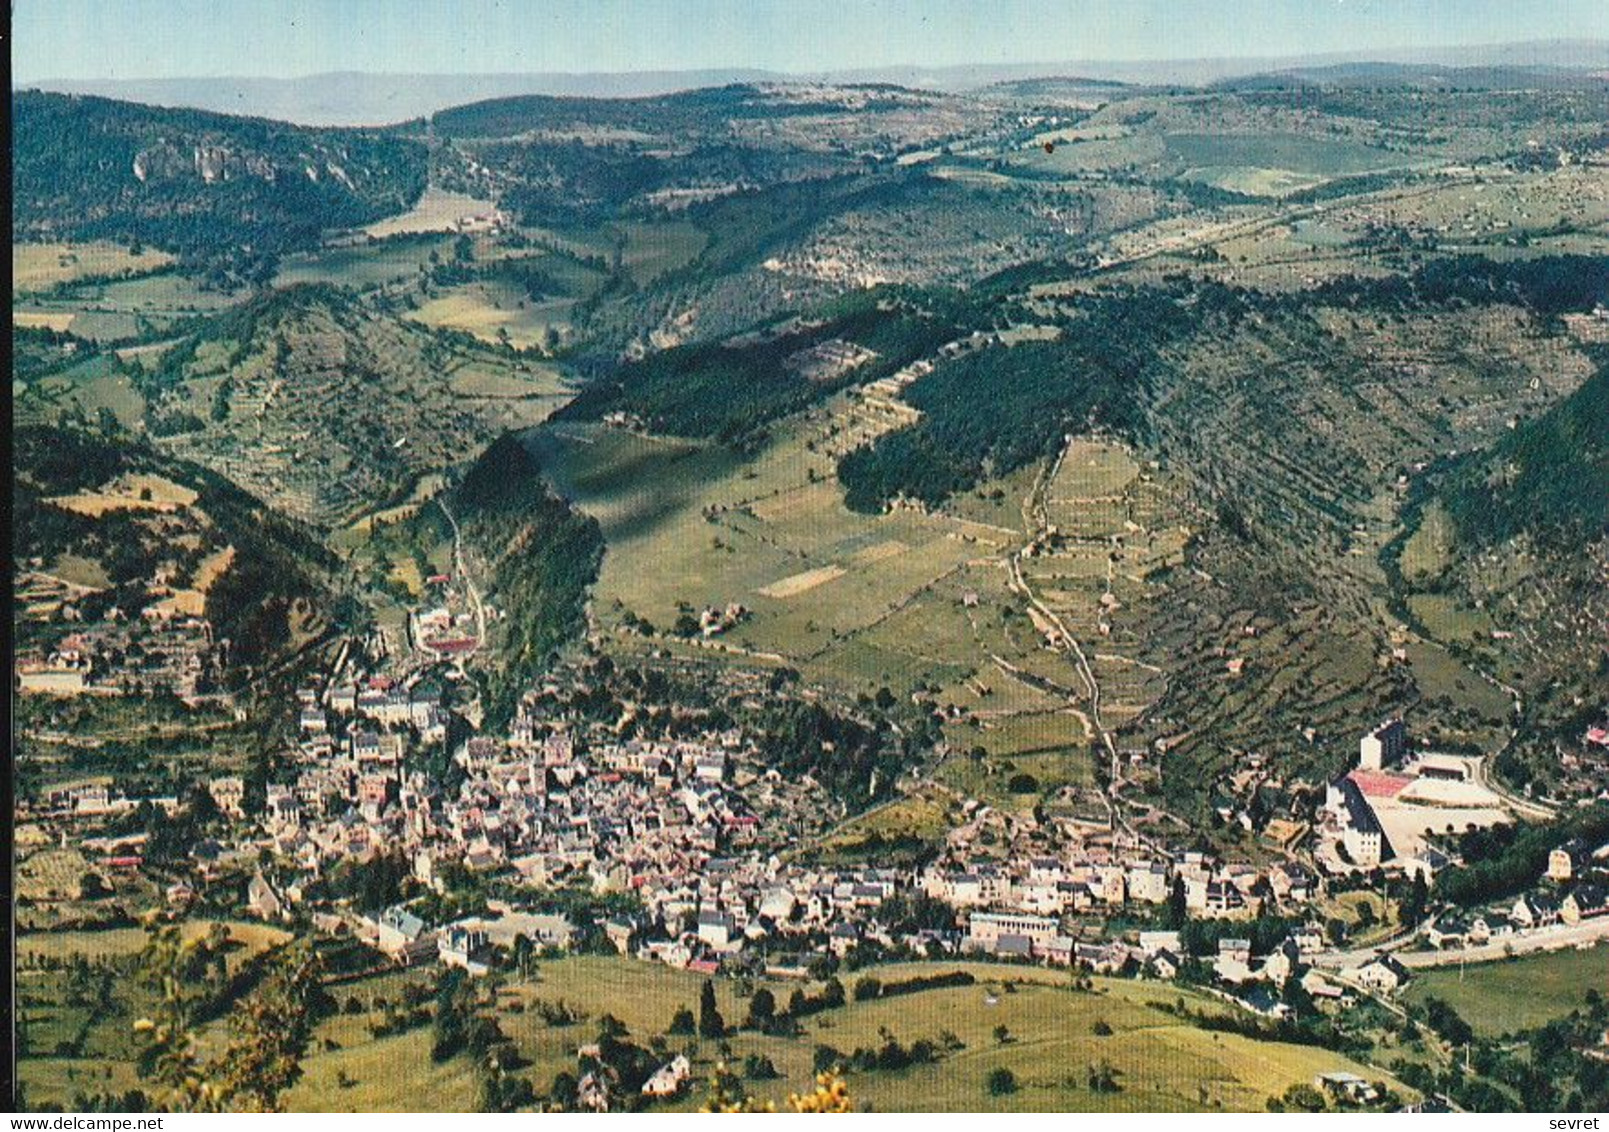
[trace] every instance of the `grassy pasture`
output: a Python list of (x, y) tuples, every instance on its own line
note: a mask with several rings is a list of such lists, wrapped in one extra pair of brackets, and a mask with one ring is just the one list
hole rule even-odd
[(1447, 1001), (1483, 1037), (1542, 1025), (1581, 1006), (1588, 990), (1597, 989), (1600, 994), (1609, 989), (1609, 947), (1601, 945), (1583, 952), (1575, 949), (1535, 954), (1461, 968), (1450, 966), (1421, 971), (1404, 993), (1408, 1002), (1422, 1002), (1431, 996)]
[[(805, 1033), (795, 1040), (741, 1032), (727, 1039), (729, 1065), (755, 1052), (771, 1059), (782, 1079), (748, 1084), (755, 1095), (778, 1100), (811, 1084), (813, 1050), (821, 1043), (845, 1052), (882, 1045), (885, 1029), (907, 1044), (920, 1038), (937, 1042), (946, 1031), (964, 1045), (938, 1062), (897, 1072), (851, 1073), (850, 1084), (858, 1104), (874, 1110), (1010, 1109), (1101, 1110), (1261, 1109), (1265, 1098), (1325, 1070), (1351, 1070), (1381, 1081), (1385, 1076), (1327, 1050), (1262, 1042), (1200, 1030), (1151, 1005), (1183, 998), (1194, 1008), (1211, 1008), (1211, 1000), (1157, 984), (1096, 979), (1093, 992), (1072, 991), (1065, 975), (1038, 969), (947, 963), (880, 967), (865, 972), (886, 981), (944, 970), (971, 969), (978, 984), (846, 1005), (807, 1019)], [(702, 979), (690, 973), (613, 958), (574, 957), (544, 963), (535, 982), (507, 985), (498, 992), (496, 1015), (530, 1064), (518, 1071), (543, 1092), (559, 1071), (575, 1072), (575, 1048), (593, 1039), (601, 1015), (615, 1015), (639, 1043), (663, 1033), (677, 1008), (695, 1008)], [(463, 1056), (437, 1066), (429, 1060), (429, 1028), (377, 1040), (369, 1035), (366, 1015), (341, 1015), (322, 1024), (318, 1034), (339, 1046), (313, 1054), (286, 1107), (296, 1110), (382, 1110), (415, 1107), (424, 1088), (436, 1108), (464, 1108), (473, 1105), (474, 1075)], [(670, 1037), (670, 1049), (693, 1053), (695, 1088), (666, 1108), (696, 1108), (719, 1052), (714, 1042)], [(538, 998), (580, 1006), (590, 1017), (575, 1026), (549, 1027), (530, 1006)], [(1120, 1092), (1092, 1093), (1085, 1082), (1086, 1067), (1104, 1061), (1117, 1069)], [(730, 1025), (741, 1021), (747, 1009), (730, 982), (716, 982), (718, 1006)], [(1016, 1094), (990, 1098), (983, 1082), (1000, 1065), (1013, 1069), (1021, 1086)], [(337, 989), (338, 999), (367, 993), (368, 982)], [(785, 1002), (793, 984), (772, 983), (773, 992)], [(1108, 1037), (1094, 1034), (1096, 1019), (1112, 1028)], [(403, 1088), (396, 1070), (403, 1064), (412, 1067)], [(1004, 1044), (993, 1036), (1001, 1024), (1009, 1031)]]
[(76, 407), (93, 420), (103, 407), (111, 412), (124, 427), (135, 427), (142, 420), (145, 401), (129, 378), (105, 355), (90, 358), (30, 383), (14, 383), (14, 394), (19, 401), (18, 412), (53, 418)]
[[(144, 948), (147, 938), (143, 928), (130, 927), (93, 931), (60, 931), (25, 933), (17, 938), (17, 956), (23, 966), (43, 955), (65, 960), (76, 954), (94, 960), (135, 956)], [(185, 939), (197, 939), (207, 934), (216, 921), (224, 924), (235, 947), (231, 955), (231, 966), (236, 965), (268, 948), (287, 941), (290, 937), (286, 931), (262, 923), (242, 921), (187, 920), (180, 928)]]
[(667, 222), (655, 223), (628, 222), (618, 225), (617, 230), (623, 238), (620, 261), (636, 286), (645, 286), (667, 273), (687, 265), (703, 251), (708, 242), (708, 234), (695, 225), (685, 222)]
[(1197, 177), (1209, 170), (1241, 169), (1285, 174), (1294, 182), (1314, 183), (1327, 179), (1413, 165), (1415, 159), (1358, 142), (1277, 131), (1249, 133), (1169, 133), (1164, 138), (1167, 155), (1188, 169), (1187, 176)]
[(752, 616), (722, 637), (722, 644), (815, 666), (835, 683), (874, 688), (887, 679), (907, 685), (917, 674), (942, 669), (948, 681), (975, 665), (969, 649), (923, 622), (940, 605), (934, 587), (971, 558), (1000, 549), (1005, 537), (944, 518), (905, 512), (870, 517), (847, 511), (820, 445), (843, 408), (784, 425), (768, 448), (749, 461), (723, 450), (592, 427), (550, 430), (537, 440), (546, 453), (545, 464), (558, 489), (600, 520), (609, 546), (598, 588), (598, 607), (606, 613), (617, 603), (663, 630), (676, 620), (680, 608), (740, 602), (752, 610)]
[(908, 838), (930, 843), (939, 839), (954, 825), (950, 800), (936, 790), (908, 794), (851, 818), (818, 842), (821, 857), (829, 860), (839, 855), (853, 854), (872, 837), (880, 837), (886, 840)]
[(300, 283), (326, 283), (364, 290), (410, 281), (430, 267), (432, 252), (441, 260), (450, 260), (453, 238), (443, 236), (387, 240), (377, 245), (343, 244), (285, 256), (275, 280), (276, 286), (289, 286)]
[(100, 342), (127, 340), (156, 333), (186, 318), (227, 308), (244, 297), (206, 289), (196, 280), (168, 270), (107, 280), (88, 279), (47, 295), (21, 298), (13, 306), (13, 317), (17, 325), (40, 325), (69, 330), (78, 337)]
[(46, 329), (57, 332), (65, 332), (71, 327), (77, 315), (70, 311), (14, 311), (13, 322), (15, 326), (28, 329)]
[(488, 342), (502, 341), (521, 349), (545, 343), (550, 329), (562, 333), (568, 329), (573, 300), (534, 301), (512, 284), (493, 281), (479, 281), (450, 289), (420, 304), (408, 317), (425, 325), (463, 331)]
[(1495, 624), (1484, 610), (1462, 604), (1458, 599), (1447, 595), (1431, 594), (1416, 594), (1408, 598), (1408, 605), (1414, 615), (1436, 639), (1441, 641), (1470, 643), (1471, 639), (1480, 640), (1488, 638)]
[(1404, 577), (1410, 584), (1435, 580), (1451, 563), (1457, 535), (1451, 519), (1438, 501), (1426, 509), (1419, 526), (1405, 544), (1401, 556), (1401, 566)]

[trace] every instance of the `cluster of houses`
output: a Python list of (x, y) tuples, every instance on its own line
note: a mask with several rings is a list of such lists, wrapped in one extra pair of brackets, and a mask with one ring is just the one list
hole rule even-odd
[[(563, 887), (636, 896), (637, 915), (601, 925), (608, 941), (622, 953), (703, 972), (756, 961), (775, 974), (804, 973), (813, 957), (842, 956), (866, 942), (926, 954), (978, 953), (1113, 971), (1135, 963), (1167, 976), (1181, 963), (1176, 946), (1076, 938), (1064, 930), (1065, 917), (1089, 911), (1178, 903), (1193, 917), (1223, 920), (1298, 913), (1319, 895), (1320, 879), (1295, 860), (1264, 866), (1220, 861), (1202, 852), (1168, 853), (1102, 827), (1000, 811), (970, 803), (938, 859), (919, 870), (805, 865), (781, 860), (776, 825), (823, 801), (808, 782), (790, 782), (765, 765), (740, 729), (665, 740), (618, 737), (612, 727), (549, 717), (539, 697), (526, 697), (505, 736), (472, 735), (452, 752), (459, 772), (453, 791), (407, 767), (409, 748), (445, 740), (445, 710), (433, 689), (373, 679), (300, 693), (298, 770), (293, 781), (270, 784), (263, 823), (288, 880), (279, 888), (255, 877), (251, 904), (260, 915), (286, 915), (311, 878), (333, 862), (382, 851), (406, 853), (417, 881), (440, 889), (450, 865), (503, 873), (534, 891)], [(567, 947), (578, 926), (507, 907), (498, 917), (431, 926), (402, 906), (371, 920), (346, 919), (346, 927), (401, 964), (435, 959), (479, 974), (520, 935), (541, 946)], [(1252, 959), (1248, 947), (1222, 951), (1213, 969), (1225, 983), (1283, 982), (1324, 939), (1315, 929), (1274, 955)], [(960, 915), (958, 930), (898, 931), (881, 920), (886, 901), (905, 892), (943, 901)], [(240, 780), (218, 779), (212, 789), (221, 810), (239, 813)]]
[(475, 615), (468, 607), (466, 597), (453, 583), (452, 575), (436, 574), (425, 578), (427, 590), (437, 602), (414, 610), (409, 615), (409, 632), (412, 643), (427, 655), (445, 659), (467, 656), (479, 647), (479, 635)]
[[(1142, 932), (1139, 940), (1084, 939), (1066, 929), (1069, 916), (1169, 906), (1193, 919), (1241, 921), (1275, 913), (1297, 922), (1308, 918), (1325, 882), (1314, 870), (1288, 856), (1266, 864), (1224, 861), (1202, 851), (1172, 852), (1090, 821), (1007, 812), (969, 802), (937, 858), (917, 870), (784, 862), (778, 851), (794, 818), (824, 801), (811, 781), (791, 782), (768, 767), (740, 729), (662, 740), (619, 737), (613, 727), (552, 715), (538, 695), (527, 696), (505, 736), (473, 734), (453, 751), (459, 781), (451, 792), (406, 765), (412, 745), (445, 742), (446, 713), (433, 690), (375, 679), (300, 694), (301, 768), (294, 782), (270, 785), (265, 823), (280, 858), (312, 876), (332, 861), (383, 850), (406, 853), (417, 881), (441, 889), (449, 865), (500, 872), (535, 892), (560, 887), (633, 895), (638, 914), (600, 926), (615, 949), (649, 960), (706, 972), (756, 963), (775, 974), (804, 973), (813, 957), (840, 956), (867, 942), (924, 954), (972, 953), (1113, 971), (1136, 967), (1171, 977), (1186, 960), (1163, 933)], [(499, 920), (427, 925), (400, 907), (395, 922), (350, 925), (400, 963), (433, 958), (478, 973), (520, 933), (543, 946), (565, 946), (578, 926), (554, 921), (512, 929), (530, 914), (507, 909)], [(1282, 984), (1297, 976), (1315, 997), (1348, 993), (1311, 968), (1310, 957), (1326, 943), (1321, 929), (1299, 929), (1271, 955), (1254, 956), (1245, 940), (1225, 939), (1209, 967), (1225, 986)], [(1602, 889), (1578, 883), (1560, 897), (1522, 897), (1498, 929), (1489, 918), (1439, 917), (1430, 928), (1432, 946), (1473, 943), (1498, 930), (1549, 926), (1603, 913)], [(902, 893), (943, 901), (958, 915), (953, 930), (898, 931), (881, 920), (884, 902)], [(1390, 767), (1404, 756), (1401, 721), (1389, 721), (1363, 738), (1360, 773)], [(1330, 787), (1353, 839), (1352, 860), (1369, 859), (1367, 803), (1355, 814), (1352, 776)], [(1381, 955), (1342, 978), (1354, 987), (1393, 991), (1408, 976), (1396, 961)], [(1574, 843), (1561, 847), (1549, 872), (1557, 882), (1589, 870), (1591, 852)], [(214, 793), (226, 812), (237, 806), (233, 780), (219, 780)]]
[(209, 698), (223, 700), (214, 690), (227, 655), (227, 642), (215, 642), (210, 622), (196, 616), (125, 618), (114, 609), (106, 621), (69, 633), (47, 651), (20, 652), (14, 664), (15, 687), (22, 695), (99, 696), (170, 694), (192, 705)]
[(1572, 927), (1609, 914), (1609, 842), (1596, 846), (1581, 838), (1573, 838), (1552, 850), (1545, 873), (1536, 886), (1510, 902), (1499, 902), (1481, 910), (1440, 912), (1424, 929), (1425, 940), (1436, 949), (1478, 947), (1510, 941), (1520, 933), (1561, 925)]
[[(1296, 927), (1266, 954), (1256, 954), (1251, 940), (1239, 937), (1219, 938), (1214, 953), (1198, 961), (1214, 980), (1251, 1009), (1279, 1018), (1289, 1011), (1278, 995), (1290, 980), (1297, 980), (1313, 999), (1349, 1000), (1359, 988), (1381, 993), (1393, 993), (1409, 980), (1408, 970), (1391, 955), (1381, 952), (1348, 969), (1328, 974), (1314, 967), (1314, 958), (1329, 947), (1324, 932), (1316, 923)], [(961, 951), (1085, 969), (1101, 975), (1143, 971), (1162, 979), (1175, 979), (1192, 959), (1182, 944), (1179, 930), (1140, 930), (1126, 938), (1083, 941), (1066, 935), (1059, 918), (1018, 913), (976, 912), (970, 916)]]

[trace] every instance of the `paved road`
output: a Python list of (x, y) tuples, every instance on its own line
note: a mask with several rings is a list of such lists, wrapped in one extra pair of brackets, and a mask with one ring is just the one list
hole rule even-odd
[[(1560, 925), (1511, 935), (1483, 945), (1441, 950), (1392, 950), (1393, 956), (1407, 968), (1427, 968), (1497, 960), (1514, 955), (1557, 950), (1609, 941), (1609, 916), (1601, 916), (1577, 925)], [(1343, 970), (1358, 966), (1372, 958), (1379, 948), (1324, 952), (1314, 956), (1313, 963), (1317, 967)]]

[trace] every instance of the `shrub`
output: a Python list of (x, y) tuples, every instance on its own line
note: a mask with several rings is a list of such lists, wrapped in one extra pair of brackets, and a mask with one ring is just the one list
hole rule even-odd
[(985, 1087), (988, 1094), (992, 1096), (1002, 1096), (1016, 1092), (1018, 1088), (1018, 1083), (1013, 1072), (1009, 1068), (1000, 1067), (991, 1071), (986, 1078)]

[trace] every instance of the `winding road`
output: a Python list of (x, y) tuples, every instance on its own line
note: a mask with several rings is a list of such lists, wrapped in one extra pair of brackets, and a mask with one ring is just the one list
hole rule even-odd
[(1021, 564), (1027, 549), (1049, 533), (1049, 516), (1044, 497), (1048, 486), (1058, 474), (1072, 442), (1069, 437), (1063, 444), (1055, 460), (1046, 466), (1036, 478), (1021, 506), (1025, 529), (1031, 533), (1025, 545), (1012, 552), (1008, 561), (1011, 589), (1022, 596), (1045, 621), (1056, 629), (1061, 643), (1060, 648), (1073, 658), (1075, 669), (1086, 690), (1088, 723), (1107, 751), (1111, 761), (1111, 770), (1103, 798), (1112, 825), (1133, 836), (1139, 836), (1122, 815), (1117, 796), (1121, 773), (1121, 761), (1114, 739), (1101, 720), (1101, 690), (1089, 660), (1076, 637), (1057, 614), (1042, 602), (1028, 583)]
[(454, 569), (462, 579), (476, 617), (476, 638), (479, 645), (484, 645), (486, 640), (486, 622), (484, 608), (479, 590), (467, 568), (459, 525), (447, 503), (444, 492), (436, 497), (436, 501), (452, 528), (453, 540)]

